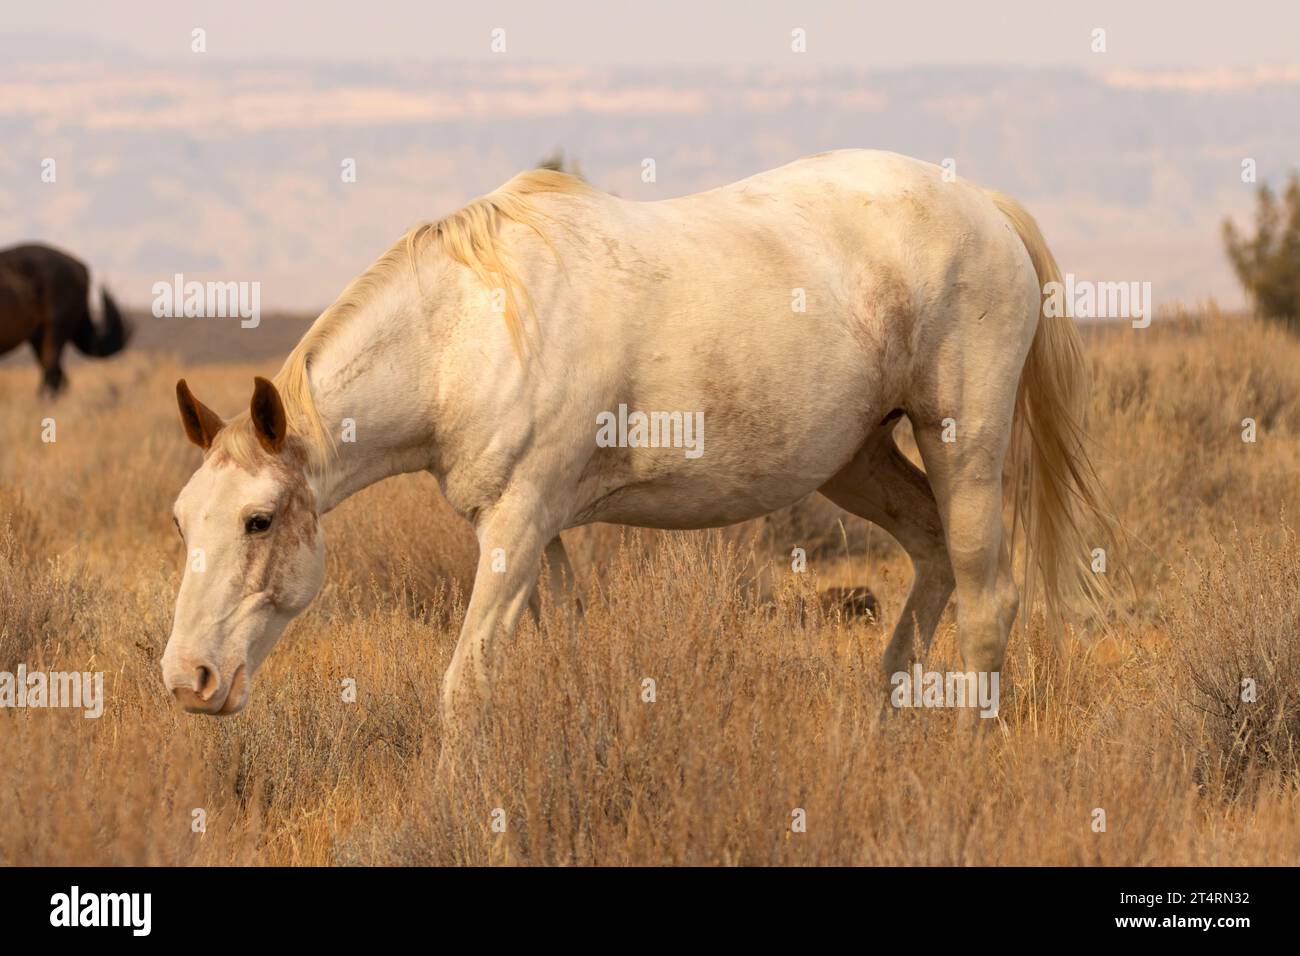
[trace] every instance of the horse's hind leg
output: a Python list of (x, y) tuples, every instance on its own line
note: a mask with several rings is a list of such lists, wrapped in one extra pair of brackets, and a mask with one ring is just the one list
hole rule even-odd
[(64, 343), (60, 341), (52, 323), (46, 321), (30, 340), (42, 370), (42, 380), (39, 391), (43, 395), (55, 398), (66, 384), (66, 377), (61, 366), (61, 355)]
[(56, 358), (52, 363), (43, 366), (41, 392), (50, 397), (55, 397), (65, 388), (67, 381), (66, 376), (62, 369), (60, 361)]
[(894, 424), (883, 425), (845, 468), (819, 490), (837, 505), (881, 527), (899, 542), (910, 557), (915, 575), (906, 601), (882, 660), (886, 677), (910, 670), (912, 663), (927, 651), (954, 586), (939, 510), (926, 475), (912, 464), (896, 447), (892, 435)]
[(965, 669), (992, 673), (1001, 669), (1008, 636), (1018, 609), (1018, 592), (1013, 580), (1003, 526), (1003, 464), (1010, 435), (1015, 378), (1004, 394), (975, 394), (968, 388), (963, 408), (952, 413), (947, 429), (937, 422), (916, 427), (917, 441), (943, 520), (956, 589), (959, 645)]

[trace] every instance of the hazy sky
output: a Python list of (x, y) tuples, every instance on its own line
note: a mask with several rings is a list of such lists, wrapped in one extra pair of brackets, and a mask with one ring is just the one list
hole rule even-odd
[[(1132, 68), (1246, 66), (1292, 62), (1299, 58), (1300, 4), (1293, 0), (1259, 0), (1249, 4), (1210, 0), (1093, 0), (1083, 3), (1054, 0), (891, 0), (887, 2), (740, 0), (713, 3), (706, 0), (468, 0), (395, 0), (274, 3), (239, 0), (199, 3), (151, 0), (111, 3), (99, 0), (5, 4), (5, 33), (80, 32), (110, 46), (158, 59), (188, 53), (188, 32), (197, 25), (209, 31), (209, 57), (369, 59), (487, 58), (489, 30), (505, 27), (509, 52), (517, 57), (583, 64), (788, 64), (790, 29), (804, 27), (808, 36), (807, 65), (850, 65), (862, 68), (947, 64), (1102, 66)], [(1090, 52), (1090, 33), (1095, 26), (1108, 31), (1105, 55)]]
[[(263, 306), (307, 310), (324, 307), (347, 281), (414, 223), (444, 215), (563, 146), (595, 184), (629, 199), (654, 200), (712, 188), (821, 150), (860, 146), (891, 149), (937, 163), (952, 158), (960, 175), (1011, 192), (1032, 208), (1068, 270), (1096, 280), (1151, 281), (1156, 302), (1241, 301), (1219, 238), (1222, 219), (1248, 216), (1256, 185), (1242, 177), (1243, 161), (1258, 167), (1259, 180), (1279, 184), (1300, 160), (1300, 0), (1236, 4), (1203, 0), (987, 0), (800, 0), (645, 0), (278, 2), (54, 2), (7, 4), (0, 33), (0, 245), (35, 240), (71, 247), (129, 305), (147, 303), (158, 278), (254, 279), (263, 285)], [(806, 30), (807, 53), (791, 51), (791, 31)], [(206, 30), (206, 54), (191, 51), (191, 31)], [(492, 32), (505, 30), (506, 56), (491, 52)], [(645, 157), (659, 164), (653, 184), (640, 179)], [(359, 170), (346, 186), (339, 171), (345, 159)], [(1105, 53), (1092, 52), (1096, 29), (1105, 30)], [(43, 178), (46, 160), (57, 162), (57, 180)]]

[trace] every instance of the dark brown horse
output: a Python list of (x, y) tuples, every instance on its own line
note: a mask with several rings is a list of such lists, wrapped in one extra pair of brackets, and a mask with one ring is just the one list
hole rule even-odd
[(86, 266), (72, 256), (44, 245), (28, 244), (0, 250), (0, 355), (29, 342), (43, 370), (41, 390), (53, 396), (67, 383), (61, 364), (62, 349), (69, 341), (86, 356), (103, 357), (122, 351), (130, 336), (130, 329), (109, 294), (101, 289), (102, 323), (98, 325), (92, 320), (89, 308), (90, 278)]

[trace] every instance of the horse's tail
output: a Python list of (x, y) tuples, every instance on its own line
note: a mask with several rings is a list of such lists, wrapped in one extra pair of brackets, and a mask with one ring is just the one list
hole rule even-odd
[(87, 309), (83, 320), (78, 323), (72, 341), (75, 347), (85, 355), (95, 357), (107, 357), (121, 351), (127, 344), (131, 336), (132, 330), (130, 325), (123, 317), (111, 296), (106, 289), (101, 288), (102, 319), (99, 325), (94, 324)]
[(1062, 283), (1061, 272), (1034, 219), (1013, 199), (990, 190), (989, 197), (1015, 229), (1030, 256), (1041, 290), (1039, 320), (1019, 382), (1011, 441), (1011, 495), (1015, 510), (1012, 545), (1021, 526), (1027, 543), (1022, 624), (1027, 621), (1038, 587), (1042, 589), (1049, 628), (1060, 647), (1064, 642), (1063, 609), (1068, 608), (1105, 624), (1105, 606), (1113, 595), (1106, 573), (1097, 573), (1097, 558), (1115, 562), (1114, 547), (1120, 530), (1105, 505), (1104, 493), (1088, 452), (1085, 420), (1090, 391), (1090, 377), (1076, 326), (1061, 309), (1046, 309), (1048, 283)]

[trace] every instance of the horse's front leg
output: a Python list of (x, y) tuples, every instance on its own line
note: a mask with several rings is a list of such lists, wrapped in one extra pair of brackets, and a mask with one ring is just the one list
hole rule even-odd
[(488, 664), (496, 638), (514, 631), (536, 585), (542, 554), (559, 530), (543, 517), (543, 509), (536, 503), (503, 499), (481, 518), (477, 529), (480, 551), (472, 594), (458, 641), (443, 682), (443, 719), (448, 727), (454, 725), (457, 706), (466, 706), (476, 713), (489, 699)]
[(533, 589), (528, 608), (535, 622), (540, 624), (542, 616), (542, 593), (545, 589), (553, 602), (567, 613), (574, 612), (578, 618), (582, 617), (584, 609), (582, 599), (576, 581), (576, 575), (560, 536), (556, 535), (545, 548), (543, 564), (544, 572), (538, 586)]

